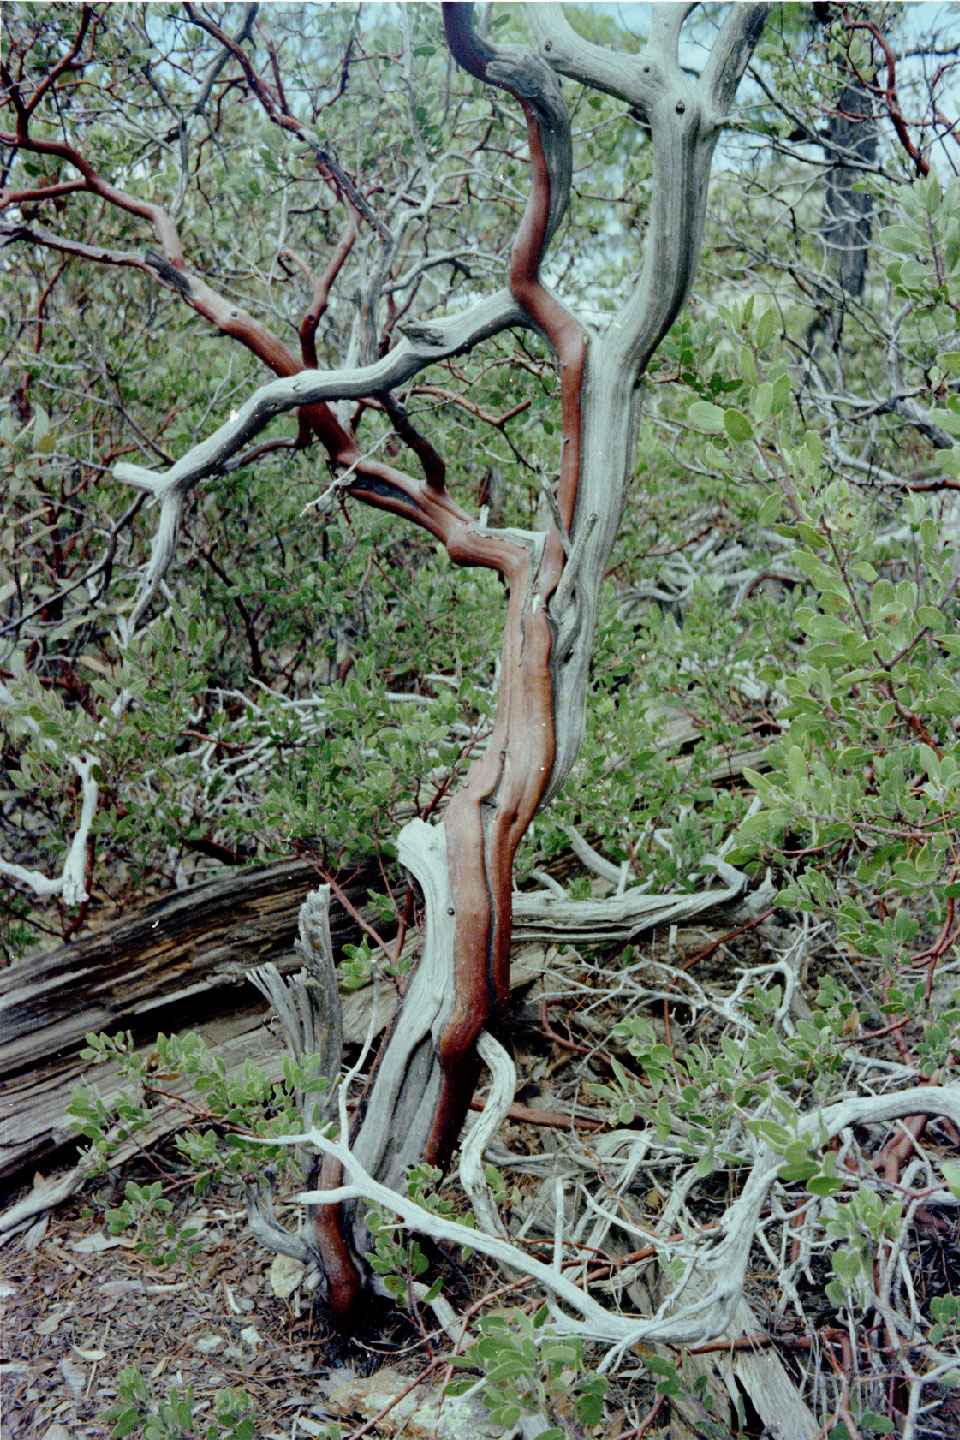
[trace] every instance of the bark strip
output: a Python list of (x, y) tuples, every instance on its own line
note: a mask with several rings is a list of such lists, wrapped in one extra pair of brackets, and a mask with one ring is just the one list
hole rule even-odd
[[(517, 848), (541, 803), (554, 762), (554, 729), (550, 659), (552, 636), (545, 604), (559, 581), (564, 561), (564, 541), (554, 525), (537, 560), (530, 552), (514, 555), (504, 574), (509, 590), (497, 715), (488, 750), (471, 768), (466, 781), (451, 802), (444, 820), (451, 896), (456, 917), (454, 1005), (438, 1045), (443, 1081), (425, 1158), (446, 1167), (465, 1118), (479, 1069), (474, 1046), (482, 1028), (501, 1019), (509, 994), (513, 862)], [(568, 197), (553, 181), (571, 173), (569, 123), (557, 83), (548, 67), (532, 55), (502, 52), (477, 39), (472, 26), (472, 4), (449, 4), (444, 7), (445, 31), (452, 55), (470, 75), (498, 85), (519, 101), (525, 115), (531, 160), (531, 193), (511, 253), (509, 279), (511, 294), (552, 343), (560, 359), (563, 442), (558, 502), (562, 523), (569, 529), (574, 513), (580, 465), (580, 409), (585, 337), (576, 319), (540, 285), (539, 268), (544, 250)]]

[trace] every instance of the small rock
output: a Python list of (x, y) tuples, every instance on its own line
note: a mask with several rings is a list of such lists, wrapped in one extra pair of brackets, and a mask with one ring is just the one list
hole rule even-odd
[(242, 1329), (240, 1333), (242, 1341), (252, 1350), (256, 1350), (259, 1346), (261, 1338), (258, 1329), (253, 1324)]
[(43, 1440), (74, 1440), (72, 1432), (65, 1426), (59, 1423), (55, 1423), (48, 1428), (43, 1437)]
[(211, 1354), (219, 1352), (224, 1346), (225, 1342), (224, 1337), (212, 1333), (201, 1335), (193, 1340), (194, 1348), (204, 1354)]
[(305, 1274), (305, 1265), (300, 1261), (287, 1255), (277, 1254), (270, 1265), (269, 1280), (274, 1293), (281, 1299), (287, 1299), (299, 1286)]

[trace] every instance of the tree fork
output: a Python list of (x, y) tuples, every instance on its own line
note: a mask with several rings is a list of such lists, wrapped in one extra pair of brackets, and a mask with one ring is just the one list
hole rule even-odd
[[(542, 802), (553, 768), (555, 746), (550, 656), (553, 638), (546, 608), (562, 574), (566, 539), (554, 525), (543, 542), (524, 545), (497, 536), (495, 565), (509, 589), (497, 713), (487, 752), (471, 766), (465, 782), (452, 799), (442, 823), (454, 925), (454, 1001), (435, 1048), (442, 1076), (423, 1159), (446, 1169), (463, 1126), (479, 1074), (475, 1046), (482, 1029), (499, 1022), (508, 1006), (514, 857), (518, 846)], [(542, 255), (567, 203), (572, 163), (569, 121), (559, 87), (547, 64), (531, 54), (505, 57), (477, 40), (472, 28), (472, 4), (445, 4), (444, 27), (452, 55), (471, 75), (499, 85), (520, 102), (526, 118), (532, 177), (529, 199), (512, 248), (509, 272), (510, 293), (556, 350), (561, 367), (562, 445), (558, 508), (560, 522), (569, 531), (575, 507), (580, 464), (580, 403), (587, 338), (577, 321), (538, 281)], [(331, 1312), (337, 1323), (350, 1329), (361, 1284), (337, 1209), (323, 1205), (316, 1211), (316, 1231), (328, 1276)], [(463, 545), (448, 549), (458, 565), (490, 565), (489, 538), (471, 524)], [(327, 1157), (319, 1174), (325, 1189), (340, 1182), (339, 1163)]]

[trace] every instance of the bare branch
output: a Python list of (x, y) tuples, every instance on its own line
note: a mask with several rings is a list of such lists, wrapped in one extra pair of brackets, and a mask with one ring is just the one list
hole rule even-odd
[(226, 461), (242, 449), (276, 416), (302, 406), (342, 400), (359, 400), (395, 389), (433, 363), (455, 356), (506, 329), (528, 323), (523, 311), (508, 292), (501, 291), (461, 314), (422, 325), (407, 325), (402, 343), (375, 364), (357, 369), (322, 372), (309, 370), (261, 386), (232, 418), (182, 456), (165, 474), (125, 463), (113, 467), (116, 478), (158, 494), (174, 487), (185, 495), (198, 481), (218, 473)]
[(699, 81), (699, 86), (711, 99), (715, 114), (715, 123), (723, 125), (749, 60), (764, 28), (771, 6), (762, 2), (727, 6), (721, 27)]
[[(333, 1141), (316, 1129), (301, 1135), (274, 1137), (263, 1143), (297, 1145), (309, 1143), (341, 1165), (347, 1183), (335, 1190), (303, 1192), (298, 1198), (302, 1204), (321, 1205), (362, 1197), (399, 1216), (413, 1232), (475, 1249), (540, 1283), (557, 1301), (579, 1313), (579, 1320), (551, 1305), (558, 1330), (614, 1345), (608, 1362), (624, 1349), (653, 1340), (673, 1344), (694, 1344), (716, 1338), (730, 1326), (741, 1298), (753, 1239), (766, 1196), (783, 1162), (781, 1156), (762, 1145), (739, 1198), (727, 1209), (719, 1228), (719, 1239), (711, 1234), (688, 1261), (687, 1275), (710, 1275), (714, 1284), (704, 1297), (683, 1308), (675, 1308), (684, 1288), (681, 1282), (655, 1316), (619, 1315), (605, 1309), (586, 1291), (567, 1279), (558, 1266), (542, 1263), (504, 1237), (484, 1233), (439, 1216), (374, 1180), (343, 1140)], [(910, 1114), (938, 1115), (960, 1124), (960, 1085), (918, 1086), (887, 1095), (854, 1097), (799, 1117), (796, 1134), (823, 1145), (850, 1125), (878, 1124)]]
[(582, 38), (563, 16), (561, 4), (547, 2), (526, 5), (526, 17), (544, 58), (552, 68), (584, 85), (588, 85), (622, 100), (645, 113), (654, 95), (655, 80), (649, 71), (645, 72), (640, 58), (608, 50)]

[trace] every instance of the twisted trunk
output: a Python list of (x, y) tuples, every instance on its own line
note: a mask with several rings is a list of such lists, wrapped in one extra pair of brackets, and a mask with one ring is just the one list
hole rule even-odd
[[(406, 1168), (423, 1160), (446, 1167), (464, 1121), (478, 1075), (476, 1038), (501, 1018), (509, 995), (513, 870), (516, 848), (540, 806), (567, 779), (582, 743), (589, 665), (603, 576), (619, 528), (635, 459), (639, 379), (688, 292), (700, 250), (711, 158), (719, 130), (718, 108), (728, 101), (762, 27), (764, 7), (745, 7), (738, 23), (726, 25), (716, 48), (724, 53), (698, 86), (691, 83), (676, 64), (677, 11), (657, 17), (643, 68), (637, 63), (632, 101), (645, 107), (653, 135), (655, 184), (643, 277), (623, 316), (604, 337), (592, 335), (539, 283), (540, 258), (564, 211), (571, 170), (568, 117), (554, 75), (542, 58), (492, 46), (473, 35), (469, 5), (445, 5), (446, 36), (455, 59), (474, 76), (507, 90), (524, 108), (531, 157), (532, 193), (511, 254), (510, 291), (526, 316), (552, 343), (560, 366), (563, 444), (554, 523), (546, 535), (467, 528), (449, 553), (460, 564), (493, 564), (509, 587), (497, 718), (487, 753), (474, 764), (437, 827), (413, 821), (400, 833), (399, 858), (420, 882), (426, 900), (427, 922), (423, 958), (383, 1052), (350, 1146), (366, 1170), (393, 1188), (402, 1188)], [(354, 1324), (361, 1284), (357, 1256), (366, 1238), (360, 1213), (329, 1206), (316, 1211), (316, 1235), (327, 1273), (332, 1316), (344, 1327)], [(543, 55), (562, 71), (564, 51), (583, 62), (587, 48), (552, 6), (531, 7)], [(333, 1189), (341, 1180), (340, 1164), (327, 1157), (318, 1170), (321, 1189)]]

